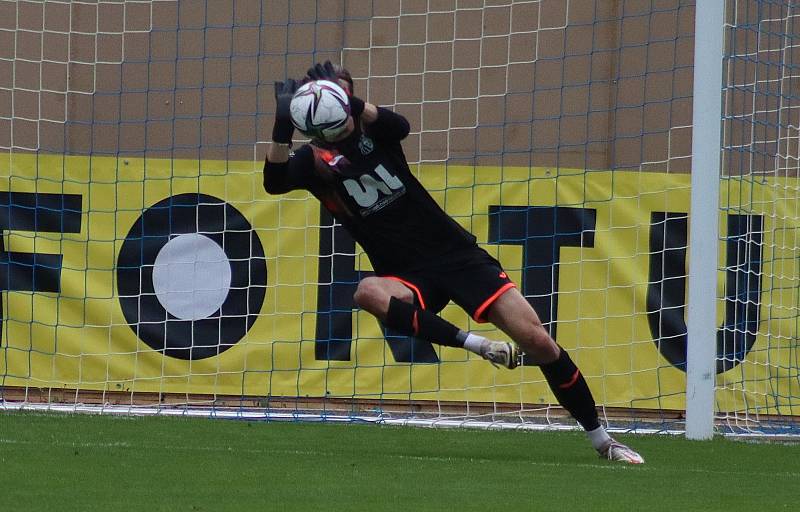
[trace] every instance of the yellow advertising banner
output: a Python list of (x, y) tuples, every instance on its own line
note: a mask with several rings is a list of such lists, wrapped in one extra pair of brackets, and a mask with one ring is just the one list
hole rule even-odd
[[(368, 260), (306, 192), (271, 197), (263, 191), (260, 165), (248, 162), (199, 161), (13, 154), (0, 158), (0, 206), (4, 251), (0, 263), (3, 311), (0, 376), (2, 386), (252, 396), (342, 397), (536, 404), (554, 402), (539, 370), (532, 365), (503, 371), (463, 351), (385, 334), (371, 315), (352, 309), (352, 290), (359, 276), (370, 270)], [(690, 176), (670, 173), (441, 166), (420, 166), (415, 172), (447, 212), (478, 237), (479, 243), (498, 259), (534, 305), (559, 343), (571, 351), (601, 405), (681, 410), (684, 406), (686, 255)], [(756, 409), (779, 415), (799, 395), (797, 337), (799, 223), (797, 190), (778, 178), (754, 182), (731, 178), (722, 180), (718, 334), (719, 369), (717, 400), (720, 410)], [(450, 305), (441, 314), (456, 324), (500, 339), (504, 335)]]

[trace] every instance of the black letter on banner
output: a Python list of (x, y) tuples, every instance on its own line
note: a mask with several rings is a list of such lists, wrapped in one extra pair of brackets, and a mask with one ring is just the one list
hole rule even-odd
[[(548, 328), (551, 336), (555, 339), (557, 327), (558, 294), (560, 247), (593, 247), (596, 221), (596, 209), (562, 207), (541, 207), (491, 206), (489, 212), (489, 231), (488, 240), (490, 244), (523, 245), (523, 260), (522, 293), (537, 312), (544, 326)], [(526, 361), (526, 366), (534, 363)]]
[[(258, 317), (265, 297), (267, 272), (263, 248), (257, 235), (248, 221), (236, 208), (222, 200), (212, 196), (194, 193), (187, 193), (169, 197), (149, 207), (134, 223), (122, 245), (118, 258), (117, 276), (120, 305), (131, 329), (146, 344), (170, 357), (195, 360), (216, 356), (236, 344), (249, 330)], [(194, 319), (178, 318), (165, 309), (157, 295), (154, 284), (154, 265), (161, 250), (173, 239), (184, 234), (198, 234), (209, 238), (224, 251), (231, 273), (231, 282), (223, 303), (217, 310), (203, 318)]]
[(650, 255), (647, 302), (648, 320), (652, 336), (660, 353), (674, 366), (684, 371), (686, 370), (686, 328), (684, 320), (686, 285), (686, 271), (685, 266), (687, 247), (687, 213), (653, 212), (651, 216), (651, 224), (649, 242)]
[[(349, 234), (340, 224), (336, 224), (330, 213), (323, 208), (320, 214), (320, 233), (317, 316), (315, 354), (316, 360), (328, 360), (349, 361), (351, 357), (353, 295), (363, 274), (355, 269), (355, 242)], [(429, 342), (412, 337), (408, 337), (392, 333), (391, 329), (385, 329), (385, 337), (394, 358), (397, 362), (436, 363), (438, 358), (432, 346)]]
[[(651, 217), (649, 281), (647, 300), (648, 319), (654, 342), (663, 356), (676, 368), (686, 371), (687, 330), (684, 318), (686, 294), (687, 215), (683, 213), (663, 212), (652, 212)], [(717, 373), (721, 373), (738, 365), (752, 348), (758, 331), (761, 287), (762, 233), (763, 217), (759, 215), (729, 215), (726, 245), (726, 300), (724, 325), (717, 333)]]
[[(0, 192), (0, 232), (10, 230), (56, 233), (79, 233), (81, 229), (81, 217), (82, 199), (81, 195), (14, 192)], [(0, 292), (7, 291), (60, 292), (60, 274), (62, 266), (62, 254), (27, 253), (5, 251), (3, 237), (0, 236)], [(2, 319), (0, 315), (0, 336), (2, 336)], [(2, 295), (0, 295), (0, 311), (2, 311)]]

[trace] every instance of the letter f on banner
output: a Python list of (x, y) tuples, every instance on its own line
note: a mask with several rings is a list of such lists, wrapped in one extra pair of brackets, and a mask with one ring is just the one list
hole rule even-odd
[[(82, 196), (72, 194), (59, 194), (12, 192), (0, 192), (0, 230), (5, 231), (10, 230), (34, 232), (61, 233), (79, 233), (81, 229)], [(5, 249), (4, 239), (0, 236), (0, 291), (60, 292), (60, 274), (62, 266), (62, 254), (12, 252)], [(0, 341), (2, 341), (2, 317), (0, 317)], [(2, 295), (0, 295), (0, 308), (2, 308)]]

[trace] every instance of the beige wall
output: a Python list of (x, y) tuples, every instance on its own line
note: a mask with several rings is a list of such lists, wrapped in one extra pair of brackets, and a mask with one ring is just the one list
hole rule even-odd
[[(690, 166), (694, 2), (683, 0), (567, 0), (514, 1), (470, 0), (262, 0), (186, 0), (145, 3), (96, 2), (92, 3), (0, 1), (0, 149), (184, 158), (253, 159), (255, 143), (270, 139), (273, 81), (300, 75), (316, 60), (342, 60), (355, 76), (357, 93), (373, 102), (393, 106), (409, 118), (414, 130), (405, 145), (410, 161), (440, 161), (484, 165), (522, 165), (655, 170), (686, 173)], [(728, 0), (731, 23), (758, 16), (754, 0)], [(746, 111), (754, 98), (742, 91), (730, 94), (726, 102), (729, 111)], [(753, 117), (731, 123), (725, 139), (733, 146), (753, 122)], [(764, 151), (777, 148), (782, 134), (764, 133), (765, 143)], [(736, 71), (746, 83), (756, 71)], [(747, 33), (733, 35), (747, 44)], [(788, 15), (779, 5), (775, 16)], [(256, 158), (262, 158), (263, 145), (258, 146)]]

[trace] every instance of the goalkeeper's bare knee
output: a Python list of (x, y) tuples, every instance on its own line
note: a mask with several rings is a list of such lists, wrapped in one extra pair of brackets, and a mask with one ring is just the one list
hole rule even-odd
[(413, 302), (414, 297), (412, 292), (405, 286), (393, 280), (374, 276), (370, 276), (360, 281), (353, 297), (355, 304), (359, 307), (383, 319), (388, 311), (390, 301), (393, 296), (405, 302)]

